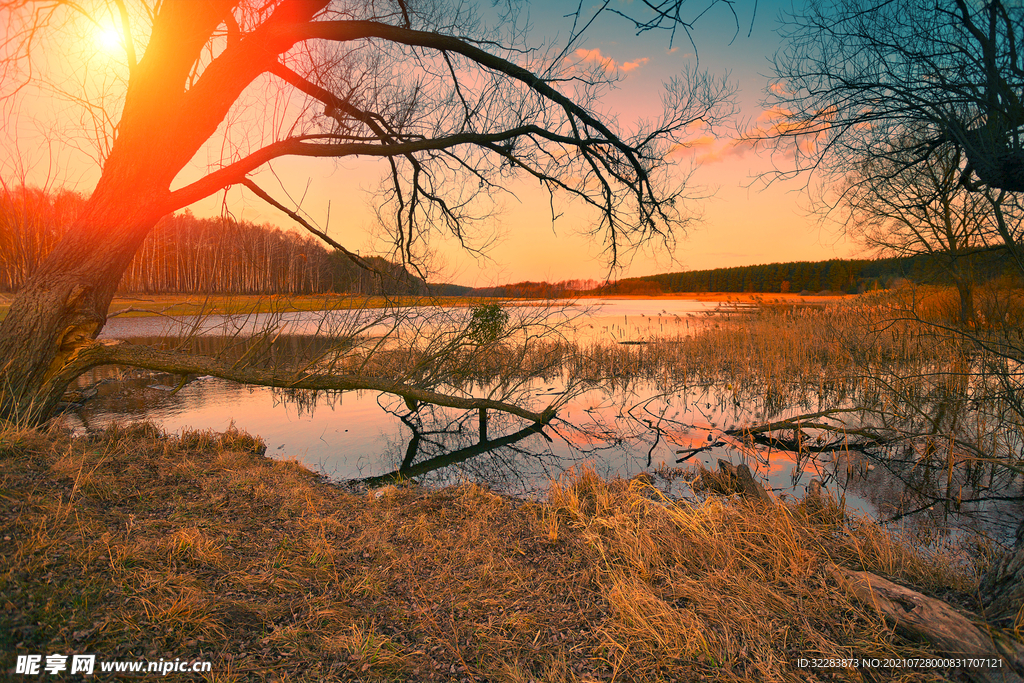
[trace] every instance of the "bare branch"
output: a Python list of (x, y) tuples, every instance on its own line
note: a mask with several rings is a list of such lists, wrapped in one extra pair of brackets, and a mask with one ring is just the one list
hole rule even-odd
[(367, 390), (394, 394), (410, 400), (465, 410), (495, 410), (508, 413), (539, 424), (546, 424), (554, 415), (554, 409), (549, 407), (539, 412), (531, 411), (519, 406), (485, 398), (455, 396), (413, 386), (391, 379), (345, 375), (321, 374), (306, 371), (300, 375), (251, 367), (234, 367), (216, 360), (191, 354), (163, 351), (121, 342), (94, 342), (87, 348), (82, 349), (78, 357), (78, 364), (84, 369), (98, 365), (117, 364), (177, 374), (205, 374), (247, 384), (295, 389), (324, 390)]

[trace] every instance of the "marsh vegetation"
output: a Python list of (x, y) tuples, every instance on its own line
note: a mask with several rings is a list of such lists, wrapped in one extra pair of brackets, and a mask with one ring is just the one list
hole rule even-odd
[[(518, 445), (493, 444), (459, 466), (431, 474), (421, 463), (518, 433), (529, 425), (489, 410), (483, 439), (476, 410), (447, 410), (413, 399), (380, 400), (371, 392), (355, 395), (297, 389), (267, 389), (264, 408), (249, 403), (229, 418), (259, 409), (261, 431), (276, 454), (297, 456), (341, 479), (374, 478), (413, 467), (439, 485), (467, 478), (521, 495), (542, 489), (565, 468), (587, 461), (611, 476), (675, 467), (677, 460), (714, 467), (718, 458), (747, 462), (779, 492), (800, 495), (811, 478), (822, 478), (838, 499), (849, 493), (854, 507), (883, 519), (926, 518), (944, 528), (961, 513), (986, 522), (974, 526), (996, 544), (1012, 541), (1020, 502), (1022, 437), (1019, 398), (1020, 368), (1011, 353), (1019, 328), (1017, 290), (994, 284), (978, 290), (979, 318), (991, 322), (967, 335), (950, 325), (959, 311), (955, 290), (910, 287), (809, 308), (764, 300), (761, 305), (679, 316), (652, 301), (649, 314), (620, 316), (581, 306), (492, 308), (394, 307), (298, 318), (234, 318), (229, 335), (192, 323), (192, 335), (173, 341), (189, 352), (220, 357), (227, 365), (281, 373), (316, 369), (372, 380), (390, 379), (464, 398), (515, 404), (532, 414), (557, 409), (545, 432), (527, 429)], [(142, 377), (139, 409), (169, 427), (227, 425), (189, 423), (204, 405), (210, 411), (219, 391), (237, 405), (253, 394), (216, 381), (166, 376), (161, 382)], [(79, 386), (79, 399), (111, 391), (109, 402), (87, 400), (78, 412), (83, 424), (98, 428), (129, 411), (115, 405), (118, 384), (95, 374)], [(359, 444), (329, 436), (364, 427)], [(294, 433), (305, 419), (311, 438), (296, 441)], [(271, 422), (288, 423), (280, 436)]]
[[(7, 429), (0, 433), (2, 530), (8, 550), (0, 560), (0, 591), (12, 602), (0, 615), (0, 647), (4, 651), (100, 652), (112, 659), (152, 659), (172, 653), (213, 661), (215, 680), (457, 680), (578, 682), (600, 680), (663, 681), (702, 679), (754, 680), (803, 678), (798, 657), (928, 657), (930, 649), (893, 633), (870, 607), (857, 603), (832, 571), (837, 564), (881, 573), (971, 605), (972, 575), (946, 553), (913, 551), (870, 523), (847, 518), (835, 504), (821, 501), (756, 509), (749, 503), (712, 498), (698, 503), (672, 502), (642, 479), (609, 482), (582, 468), (550, 485), (546, 501), (517, 501), (471, 483), (438, 491), (407, 484), (356, 494), (328, 484), (297, 463), (264, 458), (260, 440), (236, 432), (165, 435), (148, 423), (72, 438), (67, 432)], [(940, 680), (952, 672), (934, 669), (911, 680)]]

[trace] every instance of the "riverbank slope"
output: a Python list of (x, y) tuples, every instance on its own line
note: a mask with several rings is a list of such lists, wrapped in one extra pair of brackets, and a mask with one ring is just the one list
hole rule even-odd
[(212, 663), (205, 680), (549, 681), (830, 680), (960, 680), (957, 672), (934, 668), (872, 671), (802, 665), (802, 661), (865, 658), (900, 659), (935, 656), (926, 645), (905, 640), (837, 581), (834, 565), (875, 572), (970, 608), (971, 577), (941, 557), (928, 557), (907, 548), (869, 524), (846, 519), (829, 503), (763, 506), (737, 499), (712, 498), (700, 505), (669, 502), (643, 480), (605, 482), (587, 471), (552, 486), (547, 502), (512, 501), (473, 484), (432, 492), (413, 485), (355, 492), (330, 484), (296, 463), (268, 459), (259, 440), (239, 432), (165, 435), (145, 423), (84, 437), (9, 428), (0, 431), (0, 533), (6, 550), (0, 559), (0, 671), (13, 672), (16, 655), (95, 654), (98, 660), (198, 660)]

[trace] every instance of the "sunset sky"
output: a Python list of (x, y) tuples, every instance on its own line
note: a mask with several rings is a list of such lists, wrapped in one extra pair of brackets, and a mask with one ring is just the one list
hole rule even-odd
[[(760, 104), (770, 71), (769, 59), (779, 47), (777, 16), (793, 2), (758, 0), (753, 18), (754, 2), (737, 3), (739, 32), (725, 4), (714, 8), (698, 22), (694, 37), (701, 67), (719, 75), (730, 71), (740, 112), (732, 127), (718, 129), (716, 138), (696, 130), (690, 148), (673, 156), (683, 173), (695, 162), (694, 195), (712, 194), (712, 198), (694, 204), (704, 219), (680, 238), (671, 252), (658, 244), (636, 254), (614, 277), (793, 260), (819, 260), (861, 253), (832, 227), (808, 215), (808, 198), (801, 192), (803, 180), (779, 182), (767, 187), (756, 178), (786, 159), (733, 142), (737, 127), (767, 124), (769, 117)], [(500, 237), (485, 258), (473, 257), (452, 244), (434, 243), (437, 253), (432, 280), (479, 286), (522, 280), (602, 279), (610, 274), (596, 243), (578, 234), (589, 226), (589, 216), (571, 203), (561, 207), (565, 214), (552, 225), (547, 195), (530, 183), (514, 183), (491, 230)], [(597, 64), (619, 77), (618, 87), (599, 102), (597, 110), (626, 127), (639, 118), (653, 118), (660, 114), (662, 83), (695, 63), (694, 45), (681, 33), (670, 50), (668, 33), (650, 32), (637, 36), (628, 22), (608, 14), (597, 22), (572, 58)], [(376, 188), (387, 165), (379, 161), (283, 159), (273, 163), (274, 175), (262, 173), (259, 182), (276, 196), (298, 198), (309, 215), (346, 246), (365, 254), (382, 251), (370, 191)], [(70, 186), (88, 193), (99, 175), (75, 150), (47, 150), (35, 142), (48, 124), (46, 116), (37, 114), (19, 122), (17, 145), (30, 183)], [(191, 207), (197, 215), (216, 215), (226, 207), (235, 217), (287, 227), (290, 219), (236, 188)], [(551, 2), (527, 4), (531, 25), (530, 44), (556, 43), (570, 32), (571, 20), (564, 17), (576, 3)], [(117, 52), (116, 40), (100, 32), (89, 50)], [(12, 175), (9, 162), (4, 175)]]

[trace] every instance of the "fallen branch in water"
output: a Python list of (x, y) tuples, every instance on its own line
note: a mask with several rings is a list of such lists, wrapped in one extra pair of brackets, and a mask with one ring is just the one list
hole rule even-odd
[(717, 440), (698, 447), (676, 450), (676, 455), (682, 455), (684, 456), (676, 459), (676, 463), (678, 464), (689, 460), (697, 454), (709, 450), (726, 445), (724, 441)]
[(539, 413), (507, 402), (484, 398), (455, 396), (406, 384), (386, 378), (304, 372), (297, 374), (282, 370), (232, 366), (209, 357), (154, 349), (149, 347), (114, 341), (96, 341), (79, 351), (74, 366), (75, 370), (103, 365), (122, 365), (182, 375), (208, 375), (241, 383), (290, 389), (317, 390), (366, 390), (394, 394), (412, 402), (419, 402), (466, 410), (495, 410), (505, 412), (539, 424), (547, 424), (556, 413), (558, 400)]
[[(861, 450), (870, 445), (881, 445), (887, 443), (890, 439), (877, 431), (864, 428), (852, 428), (843, 423), (835, 424), (816, 420), (840, 414), (864, 412), (857, 408), (836, 408), (792, 417), (751, 427), (729, 429), (724, 432), (728, 435), (748, 439), (761, 444), (776, 448), (801, 452), (826, 452), (839, 448)], [(816, 443), (803, 429), (816, 429), (842, 436), (839, 439)], [(793, 439), (788, 439), (771, 434), (780, 431), (792, 431)], [(850, 436), (859, 437), (860, 441), (850, 442)]]

